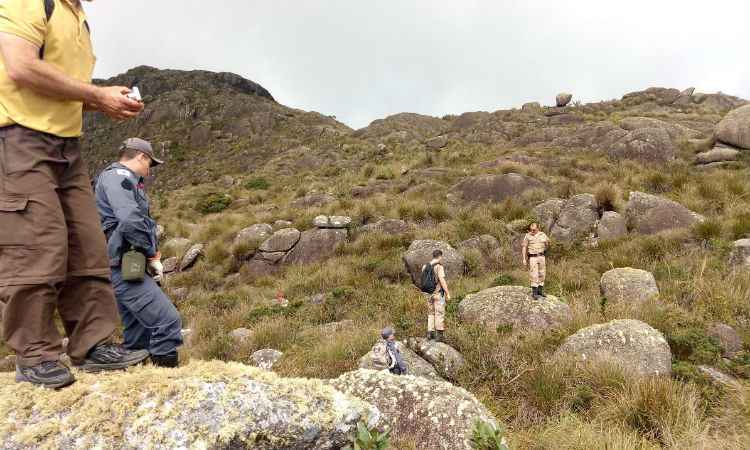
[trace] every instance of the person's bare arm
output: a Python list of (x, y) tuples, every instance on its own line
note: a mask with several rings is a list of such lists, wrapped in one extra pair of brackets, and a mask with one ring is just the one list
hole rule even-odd
[(23, 38), (7, 33), (0, 33), (0, 51), (8, 74), (12, 81), (21, 86), (29, 88), (43, 95), (65, 100), (82, 102), (88, 110), (95, 110), (100, 111), (115, 119), (126, 119), (134, 117), (143, 109), (143, 104), (125, 97), (131, 91), (126, 87), (119, 86), (107, 87), (100, 87), (73, 79), (52, 65), (39, 58), (39, 47)]
[(445, 280), (445, 275), (444, 268), (441, 267), (442, 270), (438, 272), (438, 280), (441, 287), (445, 293), (446, 297), (450, 301), (451, 297), (446, 279)]
[(522, 253), (522, 257), (524, 266), (528, 265), (528, 257), (527, 259), (528, 251), (528, 243), (526, 239), (524, 238), (521, 251)]

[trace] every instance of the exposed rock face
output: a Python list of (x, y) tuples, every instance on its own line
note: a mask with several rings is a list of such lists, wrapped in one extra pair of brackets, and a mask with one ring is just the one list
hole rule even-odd
[(478, 251), (482, 257), (485, 264), (490, 265), (498, 262), (502, 256), (502, 253), (500, 243), (497, 238), (491, 235), (481, 235), (462, 242), (457, 245), (457, 250), (463, 254), (473, 250)]
[(447, 278), (462, 276), (465, 272), (466, 267), (464, 257), (449, 244), (441, 241), (425, 240), (419, 240), (412, 242), (406, 253), (402, 256), (407, 270), (411, 276), (412, 280), (417, 287), (420, 287), (422, 267), (427, 264), (432, 260), (432, 254), (434, 250), (439, 249), (443, 252), (443, 264)]
[(671, 229), (688, 228), (694, 224), (704, 220), (703, 216), (689, 210), (680, 204), (662, 197), (640, 192), (630, 192), (629, 200), (626, 206), (625, 216), (635, 232), (642, 234), (654, 234)]
[(659, 291), (654, 276), (650, 272), (643, 270), (627, 267), (611, 269), (603, 274), (600, 281), (600, 287), (602, 295), (606, 298), (608, 302), (624, 302), (637, 304), (659, 295)]
[[(197, 448), (232, 449), (339, 449), (348, 443), (348, 435), (360, 420), (374, 427), (381, 419), (377, 409), (363, 401), (315, 380), (280, 378), (269, 372), (235, 363), (193, 362), (186, 366), (167, 370), (148, 367), (135, 368), (125, 372), (92, 375), (77, 372), (78, 383), (64, 391), (56, 392), (37, 388), (25, 383), (16, 384), (11, 377), (3, 377), (0, 383), (1, 398), (26, 400), (23, 404), (4, 402), (3, 417), (14, 417), (0, 433), (0, 447), (10, 449), (37, 447), (64, 449)], [(72, 395), (76, 397), (76, 402), (63, 401)]]
[(383, 420), (392, 431), (392, 436), (398, 438), (407, 438), (418, 443), (418, 448), (436, 450), (470, 450), (469, 436), (475, 422), (480, 420), (497, 426), (497, 421), (487, 409), (471, 394), (463, 389), (444, 382), (409, 376), (395, 376), (387, 373), (364, 370), (357, 370), (343, 375), (329, 384), (349, 395), (359, 398), (374, 405), (381, 412)]
[(729, 358), (733, 358), (739, 354), (742, 351), (743, 345), (742, 339), (735, 329), (728, 325), (723, 323), (713, 323), (708, 329), (708, 335), (716, 339), (718, 342), (722, 350), (722, 356)]
[(405, 221), (397, 219), (382, 219), (375, 223), (365, 225), (360, 230), (364, 232), (378, 232), (393, 235), (399, 235), (404, 234), (410, 231), (410, 226)]
[(284, 257), (283, 264), (294, 264), (296, 263), (307, 264), (323, 260), (333, 255), (338, 245), (347, 239), (348, 234), (346, 229), (315, 229), (306, 231), (301, 234), (298, 244)]
[(715, 134), (718, 140), (727, 144), (744, 149), (750, 149), (750, 104), (736, 109), (728, 113), (717, 126)]
[(540, 103), (538, 102), (529, 102), (524, 104), (523, 103), (521, 110), (522, 112), (535, 113), (540, 113), (542, 109)]
[(656, 375), (661, 376), (671, 376), (671, 350), (665, 338), (659, 331), (640, 321), (629, 320), (616, 320), (603, 324), (593, 325), (582, 329), (567, 338), (556, 352), (560, 354), (570, 354), (583, 361), (602, 360), (613, 362), (636, 374), (646, 376)]
[(441, 119), (429, 116), (412, 113), (400, 113), (388, 117), (384, 119), (379, 119), (372, 122), (368, 127), (358, 130), (354, 134), (355, 136), (367, 139), (381, 138), (384, 140), (388, 140), (392, 139), (404, 142), (413, 139), (423, 139), (440, 134), (450, 126), (449, 122)]
[(587, 237), (593, 233), (598, 219), (598, 208), (596, 200), (594, 196), (590, 194), (581, 194), (571, 197), (564, 205), (560, 213), (559, 217), (552, 228), (551, 237), (564, 242), (569, 242), (579, 238)]
[(269, 253), (280, 252), (285, 252), (290, 250), (299, 242), (301, 234), (297, 229), (291, 228), (286, 228), (277, 231), (269, 238), (260, 245), (259, 249), (260, 251)]
[(292, 206), (300, 208), (321, 207), (333, 202), (337, 199), (333, 196), (326, 193), (312, 193), (304, 196), (292, 202)]
[(167, 250), (172, 251), (179, 257), (182, 256), (187, 249), (190, 245), (190, 240), (185, 238), (178, 237), (169, 239), (162, 247), (162, 250), (167, 251)]
[(234, 245), (249, 244), (257, 244), (261, 243), (270, 237), (273, 232), (272, 226), (268, 224), (255, 224), (240, 231), (235, 238)]
[[(400, 352), (403, 359), (407, 366), (407, 374), (413, 376), (426, 378), (436, 380), (443, 380), (432, 365), (423, 359), (415, 352), (402, 342), (397, 341), (396, 345)], [(372, 350), (359, 359), (359, 368), (364, 369), (374, 369), (372, 362)]]
[(738, 159), (740, 152), (734, 149), (725, 147), (714, 147), (713, 149), (705, 152), (697, 153), (695, 161), (696, 164), (709, 164), (719, 162), (735, 161)]
[(497, 203), (502, 202), (509, 198), (516, 198), (531, 190), (544, 188), (544, 186), (542, 182), (534, 178), (514, 173), (499, 175), (482, 175), (466, 178), (453, 187), (452, 192), (465, 201), (480, 202), (492, 202)]
[(561, 93), (556, 96), (556, 106), (559, 107), (563, 107), (568, 105), (572, 99), (572, 94), (568, 93)]
[(179, 270), (183, 271), (193, 266), (199, 257), (203, 253), (204, 245), (205, 244), (199, 243), (192, 246), (185, 254), (180, 263)]
[(630, 132), (614, 144), (608, 152), (609, 156), (615, 159), (627, 159), (636, 160), (644, 162), (658, 163), (670, 161), (675, 158), (675, 148), (668, 133), (664, 129), (658, 128), (640, 128)]
[(253, 334), (252, 330), (245, 328), (238, 328), (231, 331), (229, 335), (236, 343), (241, 343), (245, 341), (250, 338)]
[(737, 379), (731, 376), (726, 374), (715, 368), (705, 365), (701, 365), (697, 367), (700, 372), (712, 382), (715, 384), (720, 385), (737, 388), (741, 388), (741, 385)]
[(647, 128), (655, 128), (665, 130), (672, 141), (679, 139), (693, 139), (699, 137), (701, 133), (679, 124), (671, 123), (652, 118), (642, 117), (629, 117), (624, 119), (620, 122), (620, 126), (624, 129), (630, 131)]
[(459, 317), (463, 321), (483, 324), (491, 329), (503, 326), (511, 326), (516, 331), (548, 330), (559, 327), (572, 319), (572, 311), (568, 305), (559, 301), (555, 296), (547, 295), (547, 299), (539, 300), (533, 299), (530, 288), (518, 286), (499, 286), (491, 288), (466, 296), (458, 307)]
[(551, 232), (553, 226), (559, 217), (563, 207), (565, 204), (565, 200), (555, 198), (549, 199), (533, 208), (533, 212), (542, 230), (547, 232)]
[(283, 355), (283, 353), (277, 350), (273, 349), (263, 349), (255, 352), (251, 355), (251, 359), (252, 359), (255, 366), (264, 370), (271, 370), (275, 364)]
[(442, 135), (430, 139), (425, 142), (425, 145), (430, 149), (436, 150), (441, 149), (447, 146), (448, 142), (448, 136)]
[(615, 211), (605, 211), (603, 214), (597, 225), (597, 235), (600, 240), (606, 240), (617, 239), (626, 235), (627, 235), (627, 224), (625, 218)]
[(750, 239), (741, 239), (734, 242), (732, 250), (729, 259), (729, 264), (734, 267), (748, 269), (750, 269)]
[(179, 263), (179, 259), (176, 257), (172, 257), (168, 258), (163, 261), (164, 273), (170, 273), (174, 272), (178, 269)]
[(444, 343), (429, 340), (422, 338), (416, 338), (412, 337), (407, 340), (407, 346), (427, 361), (450, 379), (454, 379), (465, 363), (463, 356), (456, 350), (452, 347)]
[(321, 215), (314, 218), (313, 224), (315, 227), (323, 229), (326, 228), (347, 228), (351, 224), (352, 220), (350, 217), (342, 216), (329, 216)]

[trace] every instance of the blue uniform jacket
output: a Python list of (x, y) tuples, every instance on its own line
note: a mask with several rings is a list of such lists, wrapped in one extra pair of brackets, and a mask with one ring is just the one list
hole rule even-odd
[(121, 265), (122, 255), (132, 248), (142, 252), (149, 258), (155, 256), (158, 250), (157, 225), (150, 215), (149, 201), (143, 188), (143, 178), (138, 176), (125, 166), (119, 163), (113, 163), (100, 174), (96, 182), (95, 193), (97, 208), (101, 217), (102, 227), (108, 238), (107, 248), (111, 267), (117, 267)]

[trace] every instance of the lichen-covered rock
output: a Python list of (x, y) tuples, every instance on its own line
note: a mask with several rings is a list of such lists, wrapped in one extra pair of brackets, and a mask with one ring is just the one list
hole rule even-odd
[(557, 220), (551, 230), (551, 238), (565, 242), (570, 242), (577, 239), (588, 237), (592, 234), (596, 226), (598, 218), (598, 207), (597, 202), (594, 196), (590, 194), (580, 194), (572, 197), (566, 201)]
[(164, 273), (166, 274), (174, 272), (178, 269), (179, 263), (179, 259), (176, 257), (172, 257), (165, 259), (163, 262)]
[(308, 264), (321, 261), (333, 255), (338, 245), (346, 241), (348, 234), (346, 229), (314, 229), (303, 232), (300, 236), (299, 243), (284, 257), (283, 264)]
[(556, 106), (559, 107), (563, 107), (568, 105), (572, 99), (572, 94), (568, 93), (559, 93), (556, 97)]
[(500, 203), (509, 198), (519, 198), (525, 193), (536, 189), (540, 189), (544, 187), (543, 183), (537, 179), (515, 173), (508, 173), (500, 175), (482, 175), (465, 178), (452, 188), (452, 193), (458, 197), (465, 201), (478, 202), (489, 202)]
[(705, 152), (698, 153), (695, 159), (695, 163), (700, 165), (709, 164), (720, 162), (727, 162), (736, 161), (738, 158), (740, 153), (738, 150), (730, 148), (717, 146), (710, 150)]
[(280, 378), (272, 373), (235, 363), (193, 362), (183, 367), (168, 370), (142, 367), (123, 372), (96, 375), (77, 373), (78, 382), (62, 391), (43, 390), (26, 383), (15, 383), (11, 374), (0, 377), (0, 410), (4, 421), (0, 429), (0, 447), (5, 449), (50, 448), (65, 450), (99, 448), (113, 449), (166, 448), (255, 449), (339, 449), (348, 443), (348, 435), (360, 420), (374, 427), (382, 419), (376, 408), (362, 400), (334, 389), (317, 380)]
[(182, 256), (191, 243), (189, 239), (178, 237), (167, 240), (161, 247), (163, 251), (170, 251), (178, 257)]
[(659, 295), (659, 291), (654, 276), (650, 272), (643, 270), (627, 267), (611, 269), (603, 274), (600, 281), (600, 288), (602, 295), (611, 303), (624, 302), (635, 304), (641, 303)]
[(730, 266), (746, 269), (750, 269), (750, 238), (748, 239), (741, 239), (734, 242), (729, 258), (729, 262)]
[(347, 228), (351, 224), (352, 220), (350, 217), (344, 216), (331, 216), (319, 215), (314, 218), (313, 225), (318, 228)]
[(193, 266), (197, 260), (202, 254), (204, 249), (204, 244), (198, 243), (190, 247), (181, 260), (179, 267), (179, 270), (182, 271), (186, 270)]
[(727, 144), (744, 149), (750, 149), (750, 105), (746, 105), (731, 111), (722, 119), (716, 127), (715, 133), (718, 140)]
[(462, 355), (452, 347), (444, 343), (428, 340), (424, 338), (411, 337), (407, 341), (408, 347), (428, 362), (440, 372), (444, 374), (450, 379), (454, 379), (458, 373), (465, 365), (465, 361)]
[(674, 160), (676, 151), (668, 133), (664, 129), (658, 128), (640, 128), (629, 132), (612, 146), (609, 150), (609, 156), (614, 159), (625, 159), (636, 160), (649, 163), (658, 163)]
[(400, 235), (408, 233), (411, 229), (408, 223), (402, 220), (396, 219), (383, 219), (376, 222), (365, 225), (361, 228), (361, 232), (378, 232), (391, 235)]
[(448, 142), (448, 136), (442, 135), (430, 139), (425, 142), (427, 148), (435, 150), (441, 149), (447, 146)]
[(731, 387), (741, 389), (741, 385), (737, 379), (715, 368), (709, 366), (703, 365), (699, 365), (697, 368), (700, 372), (703, 375), (707, 378), (713, 383), (717, 385)]
[(558, 328), (572, 319), (572, 312), (569, 306), (548, 294), (546, 299), (537, 300), (532, 297), (530, 288), (519, 286), (499, 286), (491, 288), (466, 296), (458, 306), (459, 317), (463, 321), (483, 324), (493, 330), (502, 327), (510, 326), (516, 331), (537, 331)]
[(264, 370), (271, 370), (275, 364), (283, 355), (283, 353), (277, 350), (273, 349), (263, 349), (255, 352), (250, 356), (255, 366), (260, 368)]
[(638, 375), (651, 376), (651, 375), (666, 376), (671, 375), (671, 350), (662, 333), (642, 321), (626, 319), (613, 321), (603, 324), (597, 324), (582, 329), (567, 338), (558, 349), (556, 353), (572, 355), (582, 361), (602, 361), (613, 362)]
[(285, 228), (277, 231), (261, 244), (259, 248), (260, 251), (269, 253), (280, 252), (285, 252), (290, 250), (297, 244), (300, 239), (301, 233), (296, 228)]
[[(420, 377), (437, 380), (443, 380), (432, 365), (418, 355), (405, 344), (397, 340), (396, 345), (407, 367), (407, 374)], [(372, 362), (372, 350), (360, 358), (358, 367), (362, 369), (375, 369)]]
[(310, 193), (292, 202), (292, 206), (299, 208), (321, 207), (333, 202), (337, 199), (333, 196), (326, 193)]
[(441, 450), (468, 450), (472, 448), (468, 440), (474, 425), (477, 420), (498, 426), (497, 420), (470, 392), (449, 383), (410, 376), (397, 376), (386, 373), (367, 370), (359, 370), (347, 373), (336, 379), (329, 382), (333, 387), (373, 405), (380, 411), (383, 422), (392, 432), (392, 437), (415, 441), (418, 449)]
[(565, 204), (565, 200), (555, 198), (547, 200), (533, 208), (533, 213), (536, 218), (541, 229), (547, 233), (551, 232), (553, 226), (559, 217), (563, 207)]
[(486, 234), (474, 237), (462, 242), (457, 245), (457, 250), (465, 255), (466, 252), (473, 251), (477, 251), (482, 257), (484, 264), (489, 266), (493, 264), (499, 263), (502, 256), (501, 245), (497, 238), (491, 235)]
[(230, 336), (235, 343), (240, 343), (244, 342), (248, 339), (253, 336), (253, 331), (249, 329), (245, 328), (238, 328), (230, 331)]
[(704, 217), (669, 199), (641, 192), (630, 192), (625, 214), (626, 219), (631, 225), (633, 231), (642, 234), (655, 234), (663, 231), (690, 227), (696, 223), (704, 221)]
[(626, 130), (631, 131), (648, 128), (655, 128), (664, 130), (672, 140), (685, 139), (691, 139), (698, 138), (701, 134), (700, 132), (678, 124), (667, 122), (657, 119), (645, 117), (629, 117), (624, 119), (620, 122), (620, 126)]
[(271, 236), (273, 232), (273, 228), (271, 225), (262, 223), (263, 224), (255, 224), (239, 231), (234, 240), (234, 245), (260, 244)]
[(605, 211), (597, 224), (597, 237), (601, 240), (608, 240), (617, 239), (626, 235), (627, 235), (627, 224), (625, 218), (620, 214), (614, 211)]
[(742, 339), (734, 328), (724, 323), (714, 323), (708, 328), (707, 332), (708, 336), (713, 337), (718, 343), (722, 351), (722, 356), (729, 358), (733, 358), (741, 352), (743, 348), (743, 344)]
[(403, 256), (403, 260), (412, 280), (418, 288), (421, 284), (421, 272), (424, 265), (429, 263), (432, 259), (432, 254), (434, 250), (439, 249), (443, 252), (443, 264), (447, 278), (462, 276), (465, 272), (466, 268), (464, 257), (449, 244), (441, 241), (427, 240), (417, 240), (412, 242), (410, 246)]

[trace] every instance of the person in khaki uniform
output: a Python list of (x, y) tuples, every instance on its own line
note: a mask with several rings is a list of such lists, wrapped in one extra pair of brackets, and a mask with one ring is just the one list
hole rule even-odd
[(522, 255), (524, 266), (528, 267), (529, 271), (532, 294), (535, 299), (546, 298), (543, 291), (546, 274), (546, 259), (545, 255), (550, 241), (546, 234), (540, 230), (537, 223), (532, 223), (529, 227), (529, 231), (524, 238), (522, 248)]
[(78, 137), (82, 134), (82, 109), (98, 110), (115, 119), (134, 118), (143, 108), (142, 103), (128, 98), (129, 89), (125, 87), (98, 87), (90, 83), (95, 61), (85, 13), (79, 0), (1, 0), (0, 5), (0, 290), (0, 300), (4, 305), (2, 328), (4, 341), (16, 352), (16, 380), (57, 389), (76, 381), (69, 369), (59, 361), (62, 340), (53, 320), (56, 308), (69, 339), (68, 354), (74, 365), (89, 371), (121, 369), (140, 362), (149, 357), (146, 351), (130, 351), (108, 342), (118, 323), (118, 312), (110, 279), (109, 262), (87, 171), (81, 156)]
[(445, 327), (444, 320), (446, 305), (446, 301), (451, 299), (450, 293), (446, 279), (445, 269), (442, 263), (443, 253), (440, 249), (433, 250), (433, 259), (428, 263), (434, 272), (435, 279), (437, 282), (435, 291), (430, 296), (428, 302), (428, 339), (443, 342)]

